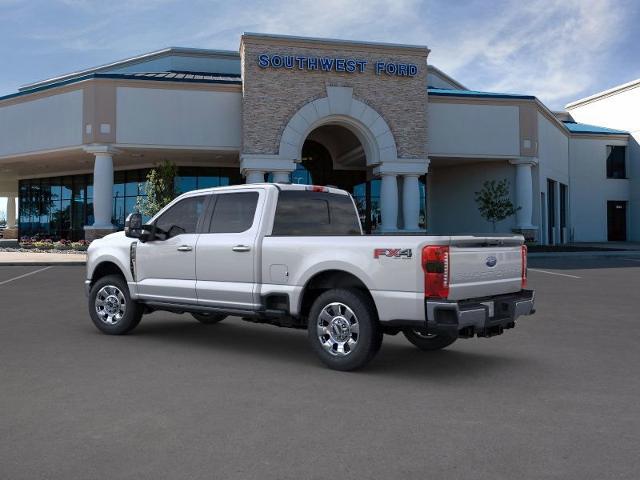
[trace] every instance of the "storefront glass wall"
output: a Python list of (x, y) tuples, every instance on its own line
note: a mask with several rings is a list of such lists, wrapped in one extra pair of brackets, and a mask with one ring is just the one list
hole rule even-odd
[[(76, 240), (84, 238), (83, 226), (93, 224), (93, 175), (74, 175), (70, 176), (21, 180), (19, 188), (19, 236)], [(119, 229), (123, 229), (126, 216), (134, 211), (139, 197), (144, 197), (147, 169), (118, 171), (114, 175), (112, 223)], [(180, 167), (175, 182), (176, 192), (181, 193), (195, 189), (244, 183), (237, 168)]]

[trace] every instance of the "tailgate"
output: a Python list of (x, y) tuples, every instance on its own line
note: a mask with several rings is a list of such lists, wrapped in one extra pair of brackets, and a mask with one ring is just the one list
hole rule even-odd
[(448, 298), (452, 300), (458, 300), (491, 296), (517, 292), (521, 290), (522, 280), (522, 252), (521, 241), (510, 237), (505, 244), (498, 246), (471, 244), (465, 246), (465, 242), (458, 242), (452, 241), (450, 248), (450, 289)]

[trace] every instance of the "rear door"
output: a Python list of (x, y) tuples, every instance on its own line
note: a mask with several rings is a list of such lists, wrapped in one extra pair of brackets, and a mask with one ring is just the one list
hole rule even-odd
[(260, 214), (267, 194), (264, 190), (257, 189), (218, 193), (213, 196), (213, 211), (208, 225), (200, 236), (196, 251), (196, 270), (198, 303), (204, 306), (212, 306), (253, 310), (260, 304), (256, 296), (257, 269), (256, 265), (259, 248), (257, 241), (261, 218)]
[(143, 243), (138, 241), (136, 251), (136, 276), (138, 293), (143, 299), (177, 303), (197, 303), (196, 284), (195, 251), (206, 203), (208, 199), (207, 195), (185, 197), (173, 205), (159, 216), (154, 223), (156, 227), (167, 233), (167, 238), (162, 240), (158, 239)]

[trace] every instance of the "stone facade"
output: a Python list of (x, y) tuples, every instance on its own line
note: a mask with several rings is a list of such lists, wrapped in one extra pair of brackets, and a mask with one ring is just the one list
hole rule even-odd
[[(389, 125), (395, 140), (399, 157), (407, 159), (427, 159), (427, 115), (427, 58), (429, 51), (426, 47), (415, 47), (291, 38), (284, 39), (251, 34), (242, 36), (241, 53), (243, 84), (243, 116), (242, 120), (243, 136), (242, 152), (246, 154), (277, 155), (282, 134), (290, 118), (304, 105), (314, 100), (327, 97), (327, 86), (349, 87), (353, 89), (353, 98), (364, 103), (379, 113)], [(369, 63), (363, 73), (348, 73), (280, 68), (260, 68), (257, 58), (263, 53), (296, 56), (364, 59)], [(374, 64), (378, 61), (413, 64), (418, 66), (415, 76), (390, 76), (384, 73), (375, 74)]]

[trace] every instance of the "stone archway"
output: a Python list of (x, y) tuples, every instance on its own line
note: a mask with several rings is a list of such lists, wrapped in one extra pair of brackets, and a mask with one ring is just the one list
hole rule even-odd
[(327, 97), (317, 99), (308, 103), (298, 110), (290, 119), (283, 131), (280, 141), (278, 157), (299, 162), (304, 142), (312, 131), (324, 125), (337, 125), (347, 128), (358, 138), (364, 149), (367, 166), (374, 166), (387, 162), (397, 161), (398, 157), (396, 143), (390, 128), (382, 116), (369, 106), (353, 97), (353, 89), (349, 87), (327, 86)]

